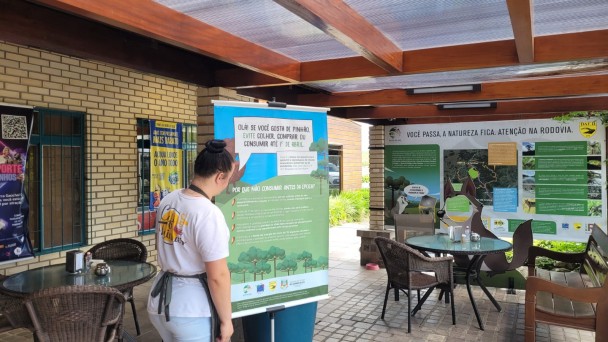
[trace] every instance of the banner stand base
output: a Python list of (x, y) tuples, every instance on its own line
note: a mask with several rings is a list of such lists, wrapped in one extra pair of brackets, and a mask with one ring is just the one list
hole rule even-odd
[(244, 337), (245, 342), (309, 342), (313, 340), (317, 306), (317, 301), (309, 303), (285, 308), (283, 306), (268, 308), (266, 312), (242, 317)]
[(275, 314), (276, 312), (284, 310), (286, 308), (283, 306), (278, 306), (280, 307), (276, 307), (268, 308), (267, 311), (269, 313), (270, 325), (270, 331), (271, 337), (270, 342), (275, 342)]

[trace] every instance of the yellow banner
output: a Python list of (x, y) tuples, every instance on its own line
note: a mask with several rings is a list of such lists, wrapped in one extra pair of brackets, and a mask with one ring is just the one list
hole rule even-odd
[(183, 184), (183, 155), (181, 146), (182, 138), (182, 124), (157, 121), (150, 121), (150, 136), (151, 140), (150, 149), (151, 174), (150, 199), (150, 209), (153, 210), (159, 206), (161, 200), (169, 193), (174, 190), (181, 188)]

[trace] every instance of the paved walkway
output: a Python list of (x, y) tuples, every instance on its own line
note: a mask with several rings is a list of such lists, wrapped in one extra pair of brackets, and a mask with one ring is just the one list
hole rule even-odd
[[(330, 229), (330, 258), (329, 277), (330, 299), (319, 302), (318, 306), (314, 336), (314, 342), (354, 341), (358, 342), (375, 341), (438, 341), (452, 342), (465, 341), (523, 341), (524, 321), (524, 291), (518, 290), (515, 295), (507, 294), (505, 289), (488, 288), (503, 307), (499, 313), (479, 288), (474, 287), (474, 293), (480, 313), (485, 324), (485, 331), (479, 330), (465, 287), (459, 285), (455, 291), (455, 300), (457, 320), (456, 325), (451, 324), (450, 305), (438, 300), (438, 291), (434, 292), (427, 300), (420, 311), (412, 318), (412, 334), (407, 334), (407, 301), (405, 295), (401, 296), (402, 300), (395, 302), (392, 293), (389, 298), (385, 320), (380, 319), (386, 284), (386, 274), (384, 270), (369, 271), (359, 265), (359, 253), (360, 239), (356, 235), (356, 229), (365, 229), (366, 225), (356, 224), (349, 224)], [(537, 328), (537, 341), (594, 341), (594, 334), (590, 332), (540, 324)], [(146, 317), (145, 300), (149, 290), (150, 282), (136, 288), (135, 297), (143, 334), (137, 338), (138, 341), (157, 342), (162, 341)], [(31, 333), (27, 330), (17, 329), (0, 334), (0, 341), (17, 342), (33, 341)], [(125, 320), (127, 332), (135, 333), (130, 307), (128, 305)], [(243, 342), (242, 334), (237, 331), (232, 342)], [(236, 329), (240, 330), (240, 325), (236, 323)], [(412, 303), (416, 303), (415, 296)]]

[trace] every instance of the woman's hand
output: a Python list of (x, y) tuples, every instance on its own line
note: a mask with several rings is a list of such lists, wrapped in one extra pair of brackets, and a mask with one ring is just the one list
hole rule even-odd
[(232, 335), (233, 335), (234, 331), (233, 325), (231, 320), (225, 323), (223, 321), (220, 325), (220, 337), (217, 337), (216, 340), (218, 342), (229, 342)]

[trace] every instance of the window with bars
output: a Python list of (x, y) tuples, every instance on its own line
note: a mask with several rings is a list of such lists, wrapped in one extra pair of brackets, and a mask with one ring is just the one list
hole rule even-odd
[[(137, 143), (138, 165), (138, 222), (140, 233), (150, 233), (154, 231), (155, 217), (156, 212), (150, 209), (150, 120), (146, 119), (137, 119)], [(196, 125), (192, 124), (182, 124), (182, 147), (183, 159), (182, 173), (183, 187), (187, 186), (194, 173), (194, 164), (197, 154), (196, 129)]]
[(25, 192), (29, 200), (29, 212), (28, 227), (34, 250), (43, 253), (70, 249), (86, 244), (86, 234), (84, 176), (85, 113), (77, 112), (36, 108), (34, 112), (34, 122), (28, 152), (24, 185)]

